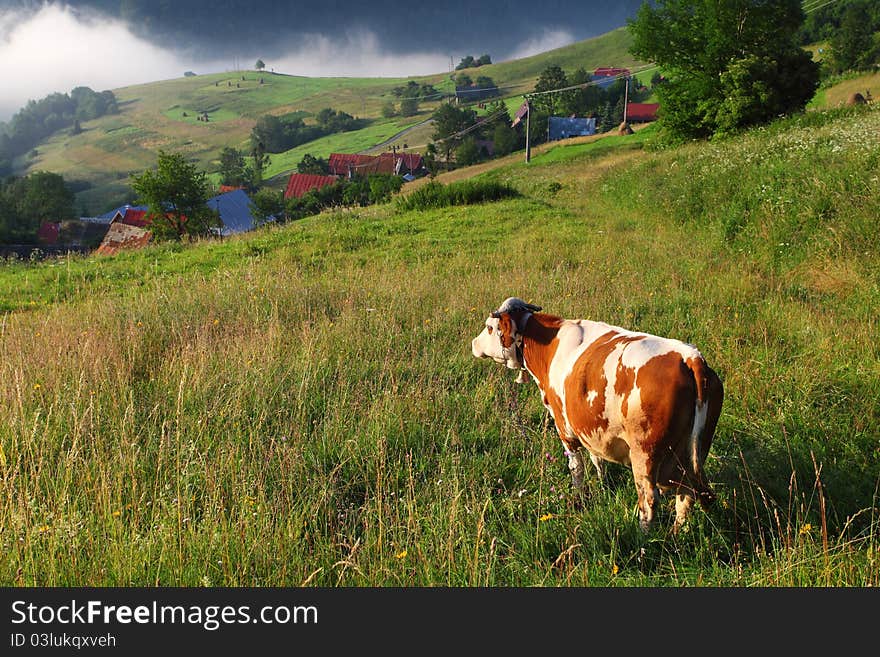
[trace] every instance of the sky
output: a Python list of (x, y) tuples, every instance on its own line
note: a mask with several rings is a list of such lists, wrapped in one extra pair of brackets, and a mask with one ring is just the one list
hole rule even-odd
[[(57, 0), (43, 3), (33, 0), (0, 0), (0, 121), (6, 121), (30, 99), (37, 100), (53, 92), (69, 93), (75, 86), (88, 86), (96, 91), (179, 77), (186, 71), (208, 73), (251, 68), (259, 57), (275, 72), (309, 76), (402, 77), (445, 72), (467, 55), (489, 54), (495, 62), (529, 56), (597, 35), (624, 24), (640, 3), (584, 0), (529, 2), (514, 0), (499, 2), (492, 0), (409, 5), (381, 0), (327, 0), (308, 3), (265, 1), (264, 19), (285, 25), (283, 29), (267, 30), (264, 23), (246, 23), (244, 17), (229, 25), (229, 32), (210, 37), (199, 29), (196, 17), (192, 28), (184, 24), (173, 38), (145, 32), (142, 25), (128, 23), (98, 9), (107, 0)], [(246, 5), (259, 15), (261, 0), (252, 0)], [(238, 0), (225, 0), (232, 12)]]

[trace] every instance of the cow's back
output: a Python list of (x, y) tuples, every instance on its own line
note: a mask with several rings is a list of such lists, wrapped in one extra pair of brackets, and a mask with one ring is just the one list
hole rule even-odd
[(703, 358), (697, 349), (682, 342), (599, 323), (581, 320), (584, 336), (590, 338), (566, 354), (557, 352), (557, 357), (567, 357), (569, 370), (562, 387), (567, 429), (593, 453), (609, 460), (629, 465), (632, 448), (652, 456), (656, 453), (690, 461), (691, 435), (696, 413), (697, 391), (693, 373), (686, 361)]

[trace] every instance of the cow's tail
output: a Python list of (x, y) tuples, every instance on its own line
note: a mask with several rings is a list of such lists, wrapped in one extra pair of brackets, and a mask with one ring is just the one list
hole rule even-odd
[(717, 420), (717, 413), (712, 398), (714, 385), (717, 380), (717, 375), (708, 366), (702, 356), (697, 356), (687, 359), (687, 364), (693, 375), (696, 388), (696, 397), (694, 417), (690, 440), (690, 454), (694, 483), (698, 499), (702, 505), (707, 505), (714, 501), (715, 495), (705, 480), (702, 466), (708, 453)]

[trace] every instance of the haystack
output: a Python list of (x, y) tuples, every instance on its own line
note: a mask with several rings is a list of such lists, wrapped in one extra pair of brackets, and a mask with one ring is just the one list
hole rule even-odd
[(633, 134), (633, 130), (627, 122), (622, 122), (619, 126), (617, 131), (618, 135), (626, 135)]
[(847, 106), (857, 105), (861, 105), (866, 104), (866, 98), (860, 93), (856, 92), (849, 95), (846, 102)]

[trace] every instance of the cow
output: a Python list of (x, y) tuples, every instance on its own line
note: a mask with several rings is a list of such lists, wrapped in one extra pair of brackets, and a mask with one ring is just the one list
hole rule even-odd
[(478, 358), (488, 358), (520, 372), (519, 383), (527, 380), (523, 375), (530, 374), (540, 390), (543, 403), (552, 416), (566, 454), (574, 488), (583, 489), (585, 471), (583, 449), (588, 453), (601, 482), (604, 478), (604, 465), (606, 460), (631, 467), (638, 498), (638, 513), (641, 529), (648, 533), (654, 521), (659, 494), (676, 493), (674, 531), (682, 529), (695, 499), (706, 509), (716, 497), (704, 476), (703, 468), (723, 405), (723, 384), (696, 347), (681, 341), (633, 331), (601, 322), (582, 319), (567, 319), (540, 312), (542, 308), (511, 296), (487, 317), (483, 331), (472, 342), (472, 354)]

